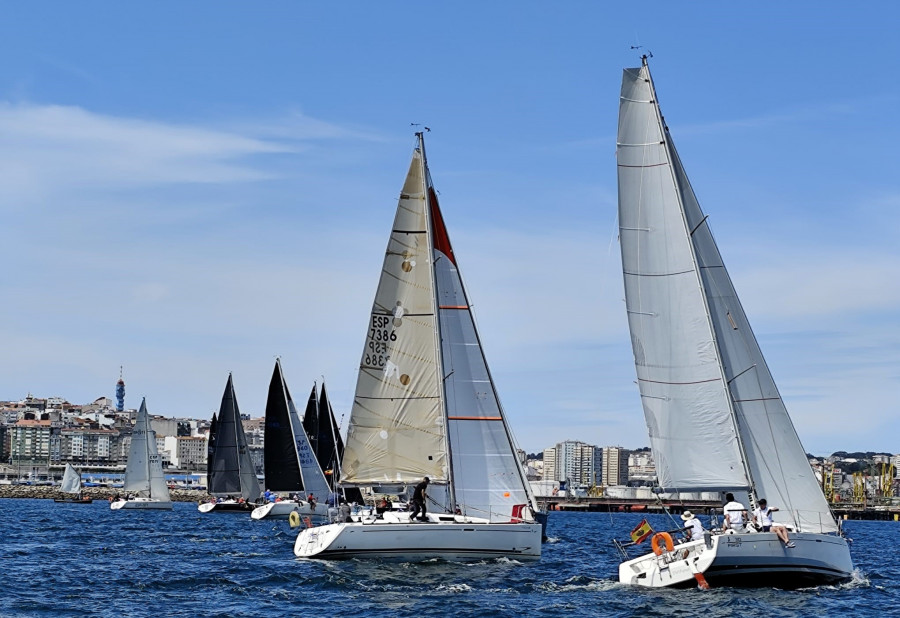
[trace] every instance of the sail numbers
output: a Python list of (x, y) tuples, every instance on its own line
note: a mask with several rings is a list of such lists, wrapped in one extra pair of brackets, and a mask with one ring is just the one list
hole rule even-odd
[(382, 369), (388, 361), (389, 356), (388, 349), (388, 344), (397, 340), (397, 334), (391, 326), (391, 317), (383, 315), (373, 315), (368, 334), (363, 360), (363, 366)]

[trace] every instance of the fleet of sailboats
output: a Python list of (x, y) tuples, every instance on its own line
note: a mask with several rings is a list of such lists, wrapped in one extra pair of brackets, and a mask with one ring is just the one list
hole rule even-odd
[(746, 316), (662, 116), (646, 57), (640, 67), (623, 71), (617, 143), (620, 237), (627, 312), (640, 391), (660, 487), (675, 491), (728, 491), (751, 509), (762, 499), (780, 507), (774, 520), (788, 529), (793, 547), (785, 546), (774, 533), (717, 534), (625, 561), (619, 568), (619, 581), (648, 587), (692, 584), (701, 576), (709, 584), (766, 585), (788, 587), (840, 582), (851, 578), (852, 564), (848, 546), (820, 488)]
[(417, 132), (417, 143), (399, 200), (366, 333), (341, 469), (341, 487), (371, 487), (386, 484), (415, 485), (427, 477), (431, 480), (427, 521), (412, 522), (409, 513), (385, 512), (381, 518), (365, 517), (300, 530), (294, 546), (295, 556), (325, 558), (372, 557), (420, 560), (432, 558), (477, 559), (496, 557), (539, 558), (543, 530), (536, 518), (537, 506), (521, 466), (483, 354), (470, 307), (428, 169), (423, 134)]
[[(427, 479), (428, 512), (419, 522), (403, 511), (364, 512), (300, 529), (292, 547), (296, 556), (306, 558), (366, 558), (479, 560), (492, 557), (539, 559), (546, 520), (530, 488), (491, 375), (430, 174), (423, 133), (419, 133), (397, 207), (366, 331), (345, 445), (324, 387), (313, 386), (301, 418), (290, 393), (278, 358), (270, 381), (265, 416), (265, 489), (291, 496), (259, 505), (262, 493), (243, 429), (231, 374), (210, 428), (207, 469), (208, 492), (216, 499), (198, 505), (199, 512), (252, 510), (252, 519), (332, 515), (323, 499), (340, 494), (345, 502), (359, 502), (382, 486), (409, 488)], [(790, 533), (790, 545), (771, 531), (713, 529), (676, 546), (664, 532), (648, 553), (632, 558), (627, 552), (641, 541), (616, 544), (625, 556), (617, 574), (621, 583), (649, 587), (722, 585), (795, 587), (847, 581), (854, 571), (847, 541), (819, 486), (747, 318), (662, 115), (646, 56), (639, 67), (623, 71), (617, 139), (618, 209), (626, 307), (638, 384), (661, 490), (732, 493), (751, 510), (763, 499), (780, 506), (773, 519)], [(133, 429), (124, 482), (125, 497), (111, 502), (111, 509), (173, 509), (144, 399)], [(56, 502), (91, 503), (81, 495), (81, 474), (67, 463), (60, 491), (77, 497)]]
[(169, 510), (173, 508), (169, 492), (162, 469), (162, 462), (157, 450), (156, 433), (151, 429), (145, 397), (139, 409), (133, 430), (128, 458), (125, 471), (123, 489), (127, 496), (114, 501), (109, 505), (112, 510), (129, 509), (138, 509)]

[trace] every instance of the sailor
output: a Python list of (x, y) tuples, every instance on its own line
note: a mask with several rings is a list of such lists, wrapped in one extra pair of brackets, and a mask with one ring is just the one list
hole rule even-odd
[(703, 538), (704, 532), (702, 525), (698, 518), (689, 510), (687, 510), (681, 515), (685, 528), (685, 542), (700, 540)]
[(783, 543), (786, 548), (794, 548), (795, 544), (789, 540), (788, 533), (786, 527), (773, 521), (772, 512), (780, 510), (776, 507), (768, 507), (766, 499), (760, 499), (758, 508), (754, 512), (754, 518), (758, 526), (760, 526), (762, 532), (774, 532)]
[(735, 532), (745, 532), (745, 524), (747, 517), (747, 510), (744, 505), (736, 501), (732, 493), (726, 493), (726, 503), (723, 508), (724, 517), (723, 524), (723, 528)]
[(427, 510), (426, 501), (427, 497), (426, 492), (427, 487), (430, 481), (429, 477), (425, 476), (423, 481), (416, 485), (414, 490), (412, 502), (413, 502), (413, 509), (410, 516), (410, 522), (417, 518), (417, 515), (421, 512), (421, 517), (418, 517), (418, 521), (426, 521)]

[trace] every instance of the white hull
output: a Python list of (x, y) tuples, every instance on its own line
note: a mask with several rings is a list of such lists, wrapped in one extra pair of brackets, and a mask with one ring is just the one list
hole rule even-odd
[(709, 541), (698, 541), (677, 545), (672, 552), (664, 552), (658, 556), (652, 553), (624, 562), (619, 566), (619, 582), (648, 587), (690, 586), (698, 584), (695, 573), (700, 573), (712, 588), (718, 585), (739, 586), (770, 586), (782, 588), (793, 588), (835, 583), (850, 580), (853, 569), (847, 542), (839, 536), (813, 533), (790, 533), (794, 548), (786, 548), (773, 533), (748, 533), (710, 536)]
[(296, 512), (302, 517), (327, 517), (328, 513), (328, 506), (319, 504), (313, 505), (305, 501), (281, 501), (263, 505), (256, 508), (251, 512), (251, 518), (256, 519), (289, 519), (291, 512)]
[(246, 512), (252, 510), (255, 505), (251, 503), (239, 502), (232, 500), (228, 500), (220, 502), (205, 502), (198, 505), (198, 511), (202, 513), (219, 512)]
[(114, 501), (110, 505), (111, 510), (131, 509), (154, 510), (173, 510), (173, 503), (170, 501), (165, 501), (149, 498), (135, 498), (126, 500), (122, 499)]
[(428, 522), (410, 522), (406, 514), (386, 514), (385, 519), (368, 518), (350, 523), (338, 523), (304, 529), (299, 533), (294, 546), (294, 554), (299, 557), (332, 559), (349, 558), (386, 558), (408, 561), (417, 561), (439, 558), (450, 560), (477, 560), (501, 557), (524, 559), (539, 559), (541, 552), (541, 525), (535, 522), (519, 523), (488, 523), (484, 520), (476, 521), (462, 517), (442, 517), (430, 515)]

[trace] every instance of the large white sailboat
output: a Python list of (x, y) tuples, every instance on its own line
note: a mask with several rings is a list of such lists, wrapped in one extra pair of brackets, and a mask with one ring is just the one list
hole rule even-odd
[(342, 487), (412, 486), (429, 477), (427, 522), (410, 521), (409, 513), (386, 511), (381, 518), (372, 517), (304, 529), (298, 534), (294, 549), (296, 556), (321, 558), (370, 557), (418, 560), (437, 558), (460, 560), (500, 557), (540, 558), (543, 526), (536, 519), (537, 507), (521, 466), (483, 354), (472, 314), (429, 173), (422, 134), (417, 132), (417, 143), (400, 197), (365, 338), (341, 472)]
[(662, 116), (645, 56), (640, 67), (623, 71), (617, 143), (620, 237), (628, 318), (640, 392), (661, 488), (673, 491), (728, 491), (751, 509), (762, 499), (779, 508), (774, 520), (788, 529), (793, 546), (784, 545), (773, 532), (723, 534), (717, 528), (702, 539), (672, 546), (655, 544), (655, 552), (621, 563), (618, 578), (624, 583), (654, 587), (692, 584), (696, 581), (717, 585), (796, 587), (849, 580), (853, 569), (848, 546), (825, 499), (756, 340)]
[(234, 390), (232, 376), (229, 372), (218, 415), (214, 416), (210, 431), (210, 442), (207, 465), (208, 475), (208, 491), (214, 500), (198, 505), (198, 510), (202, 513), (232, 511), (245, 512), (252, 511), (261, 495), (260, 487), (241, 421), (239, 408)]
[(158, 453), (156, 441), (156, 433), (151, 429), (145, 399), (142, 399), (132, 434), (129, 453), (124, 476), (123, 490), (128, 497), (113, 501), (110, 505), (111, 510), (132, 509), (172, 510), (173, 506), (162, 469), (161, 459)]

